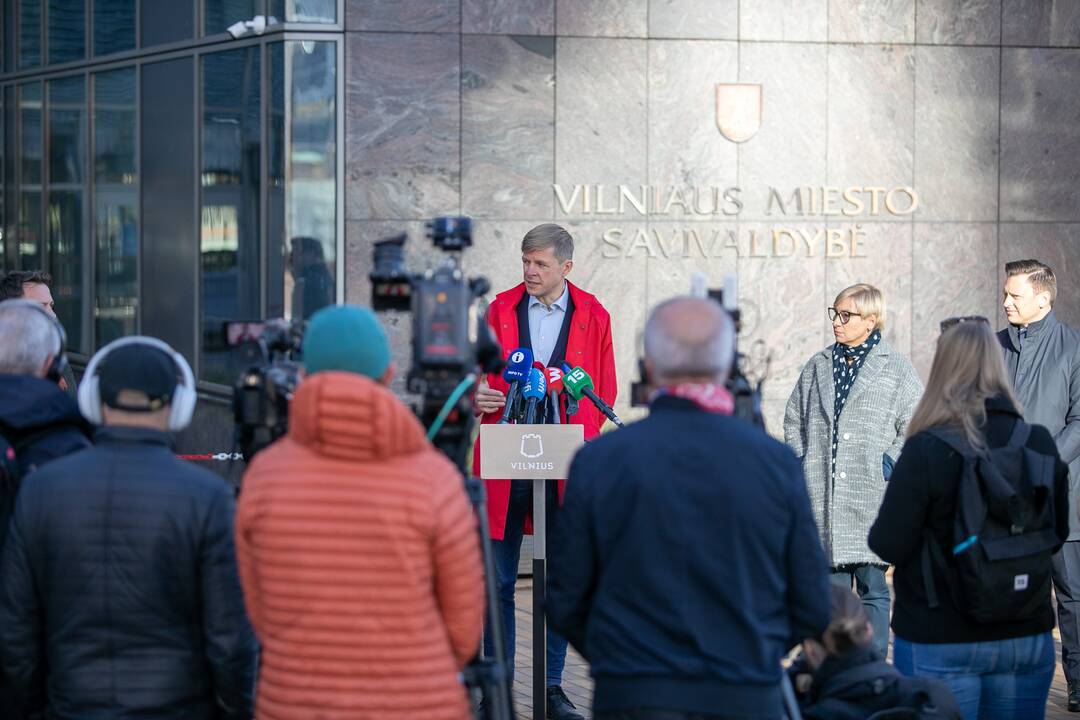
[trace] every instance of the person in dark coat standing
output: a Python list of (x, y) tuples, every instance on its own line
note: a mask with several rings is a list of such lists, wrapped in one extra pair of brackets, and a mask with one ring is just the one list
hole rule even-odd
[(593, 707), (595, 720), (774, 719), (781, 716), (781, 658), (796, 642), (821, 634), (829, 623), (828, 571), (800, 465), (792, 451), (746, 421), (733, 417), (734, 399), (723, 386), (733, 360), (733, 324), (717, 302), (696, 298), (677, 298), (658, 305), (645, 328), (646, 369), (656, 390), (648, 418), (589, 442), (574, 458), (568, 477), (563, 519), (556, 527), (546, 611), (550, 621), (589, 662), (596, 682)]
[[(63, 367), (67, 367), (62, 327), (37, 303), (29, 300), (11, 300), (0, 304), (0, 428), (4, 449), (14, 452), (14, 458), (7, 458), (8, 468), (0, 485), (0, 552), (3, 545), (10, 516), (21, 479), (38, 467), (52, 460), (90, 447), (89, 426), (81, 416), (75, 403), (57, 384)], [(21, 716), (6, 679), (0, 671), (0, 716), (6, 720), (16, 720)]]
[[(907, 676), (940, 678), (953, 692), (966, 720), (992, 719), (1029, 720), (1042, 719), (1054, 671), (1054, 616), (1048, 581), (1032, 598), (1026, 614), (991, 622), (975, 617), (965, 592), (957, 589), (960, 571), (956, 556), (965, 550), (956, 537), (965, 459), (936, 432), (949, 429), (977, 452), (1003, 447), (1025, 427), (987, 318), (967, 318), (946, 320), (936, 351), (927, 388), (909, 426), (909, 436), (887, 488), (880, 512), (869, 533), (869, 548), (894, 566), (895, 605), (892, 621), (894, 665)], [(1067, 499), (1067, 470), (1047, 429), (1036, 425), (1027, 428), (1026, 450), (1045, 459), (1052, 472), (1052, 538), (1063, 544), (1068, 534), (1069, 515), (1076, 511)], [(946, 548), (940, 561), (935, 560), (935, 548)], [(987, 552), (981, 542), (972, 551)]]
[[(53, 280), (48, 273), (41, 271), (11, 271), (0, 278), (0, 302), (15, 299), (25, 299), (38, 305), (53, 319), (59, 323), (55, 310), (55, 303), (49, 286)], [(77, 389), (75, 377), (70, 365), (65, 363), (60, 369), (62, 376), (59, 385), (74, 401)]]
[(170, 434), (190, 423), (196, 397), (191, 371), (182, 357), (154, 338), (124, 338), (108, 345), (92, 358), (80, 389), (80, 409), (94, 425), (104, 425), (94, 436), (94, 447), (50, 463), (24, 478), (0, 563), (0, 659), (27, 717), (55, 720), (144, 718), (187, 720), (238, 720), (252, 716), (256, 645), (244, 608), (233, 548), (233, 495), (222, 478), (174, 457)]
[(1061, 322), (1055, 315), (1053, 307), (1057, 292), (1056, 278), (1052, 269), (1038, 260), (1020, 260), (1005, 264), (1004, 308), (1010, 326), (998, 333), (1007, 371), (1027, 422), (1044, 426), (1053, 437), (1062, 459), (1069, 467), (1070, 528), (1068, 540), (1054, 559), (1054, 583), (1061, 640), (1062, 665), (1068, 688), (1068, 711), (1080, 713), (1080, 520), (1075, 509), (1080, 496), (1080, 331)]

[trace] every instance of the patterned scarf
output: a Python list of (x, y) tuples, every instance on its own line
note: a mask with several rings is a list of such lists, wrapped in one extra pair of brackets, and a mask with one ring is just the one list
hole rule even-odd
[(734, 411), (734, 399), (730, 392), (722, 385), (710, 384), (684, 383), (662, 387), (653, 394), (652, 399), (663, 396), (676, 397), (689, 400), (706, 412), (728, 415), (732, 415)]
[[(880, 342), (881, 336), (880, 331), (875, 329), (863, 344), (853, 347), (840, 343), (836, 343), (833, 348), (833, 381), (835, 391), (831, 462), (831, 474), (835, 474), (836, 457), (838, 448), (838, 435), (839, 419), (843, 408), (860, 369), (872, 348)], [(849, 364), (848, 358), (853, 358)]]

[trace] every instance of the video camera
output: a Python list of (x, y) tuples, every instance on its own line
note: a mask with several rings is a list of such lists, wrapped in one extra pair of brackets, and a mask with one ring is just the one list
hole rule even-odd
[[(734, 273), (725, 275), (723, 287), (718, 288), (707, 288), (705, 274), (695, 273), (692, 280), (690, 296), (712, 299), (722, 307), (733, 321), (736, 339), (732, 368), (725, 386), (733, 395), (735, 406), (734, 415), (751, 423), (764, 430), (765, 424), (761, 406), (761, 390), (768, 371), (768, 359), (765, 369), (755, 383), (751, 381), (744, 371), (746, 356), (738, 351), (737, 339), (742, 327), (742, 317), (738, 302), (738, 277)], [(631, 404), (634, 408), (647, 406), (654, 389), (648, 378), (644, 359), (639, 357), (639, 380), (631, 385)]]
[(301, 365), (300, 360), (301, 342), (307, 325), (302, 319), (289, 321), (280, 318), (259, 322), (225, 322), (224, 333), (227, 344), (233, 348), (239, 364), (247, 368), (234, 385), (233, 400), (236, 440), (245, 461), (250, 461), (255, 454), (269, 445), (287, 432), (289, 405), (300, 379)]
[[(473, 304), (490, 290), (490, 282), (482, 276), (466, 278), (460, 266), (460, 252), (472, 245), (472, 223), (468, 217), (439, 217), (428, 223), (428, 237), (437, 248), (448, 254), (447, 260), (436, 269), (416, 274), (405, 269), (404, 248), (407, 236), (403, 234), (375, 243), (373, 252), (374, 268), (369, 277), (372, 284), (372, 306), (375, 311), (404, 311), (412, 313), (412, 361), (407, 376), (407, 390), (422, 397), (417, 413), (425, 426), (431, 427), (448, 401), (466, 378), (477, 372), (498, 372), (502, 366), (501, 349), (483, 318), (486, 305), (473, 313)], [(465, 472), (465, 460), (469, 447), (472, 420), (471, 393), (462, 393), (440, 425), (432, 441)]]

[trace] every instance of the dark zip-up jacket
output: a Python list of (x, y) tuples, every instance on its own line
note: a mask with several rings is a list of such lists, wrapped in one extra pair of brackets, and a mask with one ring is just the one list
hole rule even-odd
[(156, 720), (238, 720), (252, 715), (256, 645), (246, 615), (233, 552), (233, 495), (220, 477), (174, 457), (168, 434), (135, 428), (105, 428), (94, 434), (95, 447), (52, 462), (23, 479), (0, 567), (0, 658), (27, 718), (57, 720), (152, 718)]
[[(996, 334), (1003, 349), (1006, 367), (1027, 422), (1046, 427), (1053, 437), (1062, 460), (1069, 466), (1069, 488), (1070, 506), (1075, 508), (1080, 496), (1080, 331), (1060, 322), (1052, 310), (1043, 320), (1030, 324), (1022, 347), (1018, 337), (1019, 328), (1012, 326)], [(1071, 512), (1069, 541), (1080, 540), (1080, 518), (1076, 512)]]
[(780, 659), (795, 642), (822, 633), (830, 621), (827, 568), (799, 462), (791, 450), (742, 419), (705, 412), (682, 398), (661, 397), (654, 401), (648, 418), (586, 444), (574, 458), (569, 474), (566, 499), (555, 529), (546, 609), (550, 622), (589, 660), (595, 680), (594, 713), (650, 708), (738, 718), (776, 718), (781, 714)]

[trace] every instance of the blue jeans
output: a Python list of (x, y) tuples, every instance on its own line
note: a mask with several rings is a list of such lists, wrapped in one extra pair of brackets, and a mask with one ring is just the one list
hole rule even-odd
[[(515, 591), (525, 519), (532, 505), (532, 480), (514, 480), (512, 485), (504, 539), (492, 541), (494, 563), (498, 581), (498, 591), (504, 628), (511, 686), (513, 683), (515, 648)], [(560, 685), (567, 651), (567, 640), (547, 627), (546, 686)], [(549, 493), (546, 501), (547, 509), (547, 530), (550, 537), (557, 499), (553, 483), (548, 483)], [(491, 658), (494, 654), (493, 643), (489, 632), (485, 628), (484, 639), (485, 654)], [(535, 613), (544, 611), (534, 608)]]
[(894, 665), (905, 676), (938, 678), (951, 690), (966, 720), (1040, 720), (1044, 718), (1049, 691), (1055, 670), (1055, 647), (1051, 632), (1006, 640), (969, 643), (934, 644), (911, 643), (897, 636), (894, 641)]
[(874, 646), (883, 660), (888, 656), (890, 613), (891, 598), (884, 568), (868, 564), (847, 567), (840, 569), (833, 569), (830, 579), (835, 584), (851, 589), (853, 584), (866, 611), (874, 633)]

